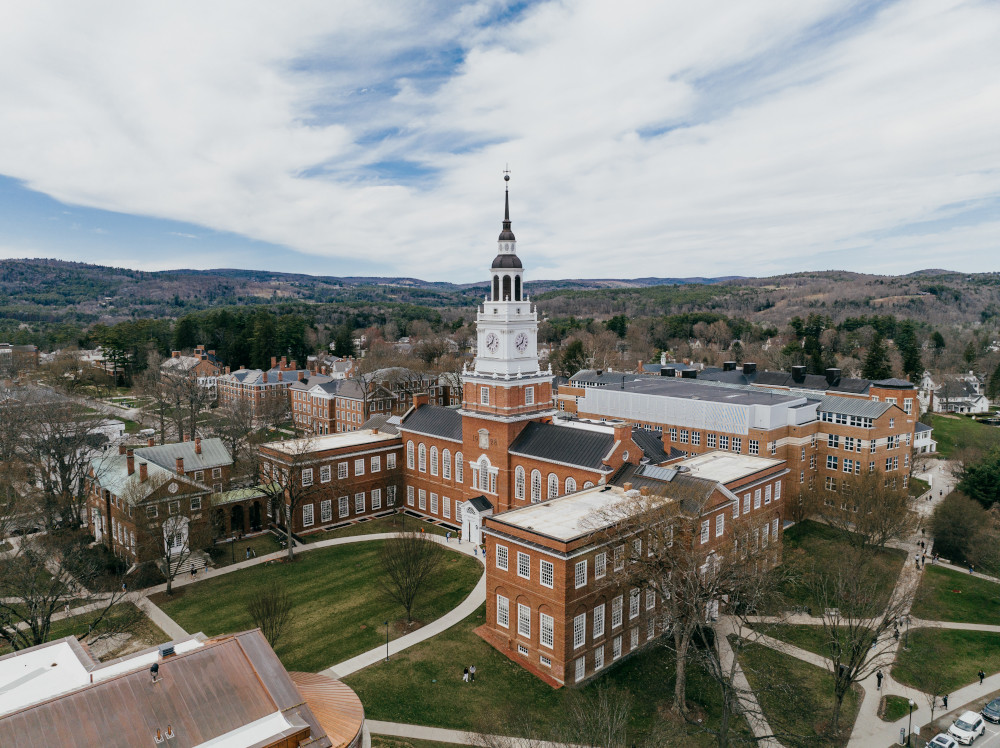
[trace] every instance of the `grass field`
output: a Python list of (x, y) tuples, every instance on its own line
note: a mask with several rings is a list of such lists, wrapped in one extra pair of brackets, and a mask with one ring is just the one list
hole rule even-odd
[(921, 628), (909, 632), (909, 650), (900, 649), (892, 671), (893, 678), (900, 683), (924, 690), (932, 688), (928, 678), (940, 680), (941, 693), (948, 693), (977, 679), (976, 673), (981, 667), (988, 675), (1000, 671), (1000, 634), (990, 632)]
[[(778, 732), (781, 743), (790, 748), (801, 746), (819, 746), (830, 747), (846, 745), (860, 705), (860, 689), (853, 689), (845, 696), (841, 716), (841, 737), (830, 735), (830, 722), (834, 701), (832, 675), (825, 670), (763, 646), (750, 644), (739, 655), (750, 685), (756, 692), (764, 713), (773, 729)], [(778, 689), (767, 688), (766, 683), (777, 681), (786, 687)]]
[(372, 748), (453, 748), (457, 744), (451, 743), (443, 743), (406, 738), (372, 735), (371, 740)]
[(223, 567), (246, 560), (246, 553), (249, 546), (259, 557), (282, 550), (282, 546), (274, 535), (270, 533), (265, 533), (252, 538), (245, 538), (232, 544), (227, 542), (216, 544), (210, 551), (214, 566)]
[[(390, 639), (405, 634), (404, 609), (381, 594), (376, 580), (381, 575), (378, 558), (379, 540), (314, 550), (298, 554), (294, 563), (280, 562), (258, 565), (181, 588), (170, 598), (161, 592), (150, 599), (189, 632), (203, 631), (209, 635), (237, 632), (255, 627), (244, 607), (247, 590), (275, 579), (288, 590), (294, 604), (292, 617), (275, 650), (288, 669), (315, 672), (385, 643), (385, 620), (390, 620)], [(465, 555), (447, 552), (431, 586), (414, 608), (414, 617), (419, 621), (432, 621), (455, 607), (471, 592), (482, 572), (480, 564)]]
[(923, 619), (975, 623), (995, 624), (1000, 622), (1000, 584), (977, 578), (969, 574), (928, 564), (925, 569), (911, 611), (913, 616)]
[[(809, 607), (815, 614), (821, 606), (803, 583), (803, 576), (814, 568), (820, 568), (827, 563), (838, 563), (849, 554), (856, 553), (845, 540), (840, 532), (826, 525), (810, 520), (797, 523), (785, 531), (783, 537), (784, 550), (783, 565), (792, 572), (783, 590), (787, 605)], [(874, 550), (874, 563), (879, 577), (883, 582), (878, 593), (887, 603), (905, 560), (905, 553), (895, 549)]]
[(955, 453), (969, 447), (975, 447), (981, 449), (986, 449), (995, 444), (1000, 444), (1000, 428), (978, 423), (972, 419), (964, 416), (950, 417), (933, 414), (928, 414), (923, 417), (930, 420), (925, 421), (934, 429), (933, 437), (937, 442), (937, 452), (947, 459)]
[(894, 695), (888, 695), (883, 697), (880, 703), (878, 714), (879, 718), (886, 722), (894, 722), (906, 716), (909, 712), (909, 700), (905, 697)]
[(754, 629), (762, 633), (824, 657), (830, 657), (829, 636), (820, 625), (765, 624), (755, 624)]
[(911, 496), (918, 497), (924, 494), (930, 487), (930, 485), (927, 481), (911, 476), (909, 483), (909, 492)]
[[(601, 683), (630, 691), (634, 698), (627, 743), (640, 740), (656, 723), (662, 722), (673, 693), (673, 658), (665, 647), (650, 647), (608, 669), (602, 677), (579, 689), (564, 688), (555, 690), (486, 643), (474, 633), (474, 628), (485, 622), (483, 606), (477, 612), (444, 633), (395, 655), (389, 662), (376, 664), (343, 679), (359, 694), (369, 719), (421, 724), (472, 731), (484, 729), (475, 717), (498, 706), (517, 714), (530, 714), (535, 723), (546, 725), (557, 722), (565, 711), (565, 705), (578, 694), (592, 696)], [(710, 722), (718, 720), (718, 700), (707, 675), (693, 665), (689, 669), (687, 699), (699, 705), (697, 713)], [(690, 746), (715, 745), (708, 735), (684, 724), (678, 728), (687, 736), (672, 744)], [(478, 668), (475, 684), (462, 682), (462, 667), (473, 664)], [(746, 736), (746, 724), (740, 721), (738, 729)]]
[(394, 533), (404, 531), (418, 531), (422, 529), (427, 532), (442, 536), (446, 534), (447, 530), (424, 520), (402, 514), (395, 514), (360, 522), (336, 529), (302, 536), (302, 540), (306, 543), (313, 543), (333, 538), (381, 533)]

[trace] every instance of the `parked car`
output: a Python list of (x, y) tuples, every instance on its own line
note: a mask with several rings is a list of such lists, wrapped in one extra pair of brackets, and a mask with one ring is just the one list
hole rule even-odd
[(943, 733), (940, 733), (927, 743), (927, 748), (957, 748), (958, 744), (953, 738), (948, 735)]
[(961, 714), (949, 728), (947, 733), (964, 745), (971, 745), (975, 739), (985, 733), (985, 721), (981, 715), (971, 711), (968, 711)]
[(982, 716), (988, 720), (995, 723), (1000, 723), (1000, 698), (994, 699), (984, 706), (981, 712)]

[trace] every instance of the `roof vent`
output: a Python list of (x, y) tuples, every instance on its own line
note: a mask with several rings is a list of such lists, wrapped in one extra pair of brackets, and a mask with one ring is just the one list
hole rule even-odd
[(175, 654), (175, 648), (173, 644), (167, 644), (159, 647), (159, 654), (162, 659), (166, 658)]
[(676, 377), (676, 367), (663, 367), (660, 372), (661, 376), (670, 377)]
[(681, 378), (693, 379), (697, 377), (697, 370), (693, 369), (687, 369), (681, 371)]
[(827, 381), (830, 386), (836, 385), (839, 381), (841, 377), (841, 369), (837, 368), (827, 368), (825, 371), (825, 376)]
[(806, 374), (806, 367), (802, 365), (791, 366), (791, 373), (793, 381), (800, 383), (803, 382)]
[(690, 472), (690, 467), (688, 466), (679, 465), (674, 468), (678, 473), (686, 473)]
[(735, 371), (737, 366), (737, 361), (724, 361), (723, 364), (723, 372)]

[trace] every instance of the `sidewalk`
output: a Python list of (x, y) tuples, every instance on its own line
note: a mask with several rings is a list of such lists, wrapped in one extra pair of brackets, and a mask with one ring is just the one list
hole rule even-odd
[[(372, 720), (366, 720), (366, 725), (370, 733), (378, 735), (416, 739), (461, 745), (474, 745), (470, 741), (470, 733), (456, 730), (408, 724), (387, 722)], [(531, 741), (532, 748), (584, 748), (583, 746), (539, 741)], [(513, 739), (514, 744), (521, 741)]]

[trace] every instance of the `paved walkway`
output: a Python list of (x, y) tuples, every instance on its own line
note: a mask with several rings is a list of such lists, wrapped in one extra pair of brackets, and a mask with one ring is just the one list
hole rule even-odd
[[(475, 745), (471, 741), (472, 737), (470, 733), (462, 731), (408, 724), (396, 723), (373, 720), (366, 720), (366, 726), (372, 734), (464, 745)], [(584, 748), (581, 746), (575, 746), (568, 744), (530, 741), (532, 748)], [(511, 745), (517, 745), (520, 740), (513, 738), (506, 738), (511, 741)], [(506, 739), (496, 736), (489, 736), (498, 742)]]

